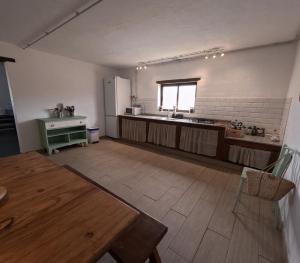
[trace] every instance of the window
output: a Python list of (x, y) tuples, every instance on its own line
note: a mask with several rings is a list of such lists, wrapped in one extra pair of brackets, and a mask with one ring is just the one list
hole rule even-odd
[(193, 110), (195, 106), (195, 100), (196, 94), (197, 82), (192, 82), (169, 83), (161, 83), (158, 89), (158, 106), (163, 110), (172, 110), (175, 105), (178, 111), (187, 112)]

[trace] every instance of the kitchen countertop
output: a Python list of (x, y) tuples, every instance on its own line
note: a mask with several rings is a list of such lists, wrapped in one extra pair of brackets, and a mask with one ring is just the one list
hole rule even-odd
[(271, 145), (276, 146), (282, 146), (282, 142), (281, 141), (277, 142), (272, 142), (269, 136), (268, 135), (264, 137), (257, 136), (245, 135), (244, 136), (240, 138), (238, 137), (232, 137), (226, 136), (225, 139), (229, 139), (242, 141), (253, 142), (258, 143)]
[(174, 118), (169, 118), (166, 116), (148, 115), (130, 115), (124, 114), (118, 116), (125, 117), (130, 117), (139, 119), (143, 119), (152, 120), (150, 119), (163, 121), (170, 122), (182, 123), (191, 124), (200, 125), (218, 127), (224, 127), (225, 129), (225, 125), (223, 123), (216, 121), (216, 122), (212, 124), (212, 123), (199, 122), (195, 122), (190, 119), (185, 119), (187, 118), (182, 119)]

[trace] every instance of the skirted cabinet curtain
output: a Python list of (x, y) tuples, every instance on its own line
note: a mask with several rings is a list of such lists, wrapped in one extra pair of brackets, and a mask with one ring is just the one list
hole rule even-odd
[(261, 169), (265, 168), (269, 163), (271, 152), (262, 150), (258, 150), (239, 146), (235, 145), (231, 145), (230, 147), (228, 160), (234, 163), (242, 164), (243, 165), (256, 168)]
[(186, 127), (182, 127), (181, 130), (180, 143), (179, 148), (182, 150), (189, 152), (205, 155), (214, 157), (215, 156), (216, 156), (218, 141), (218, 131), (214, 130), (197, 128)]
[(148, 138), (148, 142), (172, 148), (175, 148), (176, 144), (176, 125), (158, 124), (159, 123), (150, 122), (149, 127)]
[(122, 138), (138, 142), (146, 142), (146, 122), (144, 121), (138, 121), (134, 120), (122, 119)]

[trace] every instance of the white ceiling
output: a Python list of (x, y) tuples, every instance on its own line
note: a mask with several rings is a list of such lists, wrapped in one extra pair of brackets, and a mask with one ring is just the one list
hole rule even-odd
[[(214, 47), (223, 47), (227, 50), (237, 49), (291, 40), (295, 38), (300, 28), (300, 0), (175, 0), (102, 0), (104, 1), (60, 29), (37, 43), (32, 47), (45, 51), (104, 65), (120, 67), (133, 66), (139, 62), (193, 52)], [(20, 45), (24, 45), (38, 35), (88, 1), (80, 0), (1, 0), (0, 13), (0, 40)]]

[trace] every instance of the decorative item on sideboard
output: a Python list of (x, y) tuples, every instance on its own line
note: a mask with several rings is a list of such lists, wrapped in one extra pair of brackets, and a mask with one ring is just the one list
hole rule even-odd
[(73, 117), (74, 117), (75, 107), (76, 106), (68, 106), (64, 107), (63, 103), (58, 103), (56, 108), (52, 109), (48, 109), (50, 117), (53, 118)]
[(67, 116), (72, 117), (74, 117), (75, 107), (73, 106), (66, 106), (65, 109), (66, 114), (67, 112)]
[(62, 118), (64, 115), (64, 107), (63, 103), (59, 103), (57, 104), (58, 118)]

